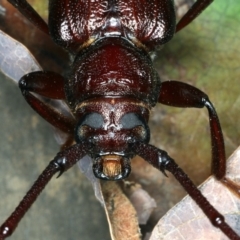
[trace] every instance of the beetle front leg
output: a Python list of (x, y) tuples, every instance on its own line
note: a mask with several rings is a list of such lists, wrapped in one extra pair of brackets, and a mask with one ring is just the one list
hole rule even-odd
[(55, 73), (56, 72), (42, 71), (35, 71), (37, 72), (32, 72), (23, 76), (19, 81), (19, 86), (22, 92), (26, 91), (30, 92), (30, 91), (45, 97), (47, 98), (56, 99), (65, 99), (64, 84), (65, 79), (59, 74)]
[(202, 194), (189, 178), (184, 172), (166, 152), (153, 146), (143, 143), (136, 143), (133, 148), (136, 154), (140, 156), (156, 168), (162, 172), (166, 175), (165, 170), (171, 172), (178, 181), (183, 187), (186, 191), (202, 210), (208, 218), (213, 225), (218, 228), (230, 239), (239, 240), (240, 238), (225, 221), (224, 217), (214, 208)]
[(226, 171), (226, 161), (224, 141), (220, 123), (216, 112), (214, 107), (210, 101), (207, 95), (198, 89), (188, 84), (182, 82), (174, 81), (167, 81), (162, 83), (161, 89), (158, 101), (162, 104), (177, 107), (186, 108), (201, 108), (206, 107), (208, 111), (209, 115), (209, 120), (211, 137), (212, 151), (212, 166), (211, 170), (213, 175), (230, 189), (236, 194), (240, 197), (240, 186), (225, 177)]
[(4, 222), (0, 228), (0, 240), (3, 240), (8, 237), (13, 233), (16, 228), (18, 224), (42, 191), (51, 179), (55, 173), (59, 172), (58, 177), (64, 172), (71, 168), (74, 164), (85, 156), (87, 152), (87, 148), (86, 144), (82, 143), (81, 144), (77, 144), (57, 154), (57, 156), (53, 159), (42, 173), (38, 178), (31, 188), (27, 193), (14, 211), (8, 219)]
[[(38, 72), (34, 72), (26, 75), (21, 78), (19, 82), (19, 86), (21, 90), (24, 97), (31, 107), (41, 116), (53, 126), (72, 136), (75, 124), (75, 120), (72, 114), (63, 114), (58, 108), (53, 106), (46, 101), (41, 100), (41, 95), (48, 100), (55, 99), (65, 99), (64, 86), (64, 78), (60, 75), (56, 73), (50, 72), (44, 72), (40, 71)], [(40, 96), (38, 99), (34, 94), (36, 94)]]

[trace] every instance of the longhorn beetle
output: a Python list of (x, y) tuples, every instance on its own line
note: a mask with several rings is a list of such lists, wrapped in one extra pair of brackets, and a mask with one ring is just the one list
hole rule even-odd
[[(186, 26), (212, 2), (212, 0), (198, 0), (176, 25), (173, 1), (169, 0), (136, 1), (132, 0), (85, 1), (61, 0), (49, 0), (49, 19), (47, 25), (33, 8), (24, 0), (9, 0), (21, 13), (37, 27), (52, 38), (54, 42), (66, 50), (72, 55), (73, 61), (67, 76), (62, 76), (58, 73), (41, 71), (33, 72), (22, 77), (19, 82), (20, 89), (24, 97), (31, 107), (48, 122), (67, 135), (63, 148), (48, 165), (12, 214), (3, 224), (0, 229), (0, 239), (4, 239), (11, 235), (26, 212), (55, 173), (62, 174), (87, 155), (91, 156), (93, 173), (97, 178), (114, 181), (128, 177), (131, 171), (131, 159), (136, 155), (140, 156), (164, 174), (167, 171), (171, 172), (187, 192), (203, 211), (215, 227), (217, 227), (231, 239), (240, 239), (231, 227), (225, 222), (224, 218), (206, 199), (182, 170), (166, 152), (149, 144), (150, 134), (148, 123), (150, 110), (158, 103), (178, 107), (208, 108), (212, 150), (212, 172), (215, 177), (233, 191), (238, 192), (238, 186), (225, 177), (226, 167), (224, 144), (221, 128), (217, 114), (207, 95), (198, 89), (188, 84), (176, 81), (161, 82), (153, 66), (150, 53), (171, 40), (174, 34)], [(49, 103), (46, 99), (62, 100), (67, 103), (70, 111), (64, 111), (59, 107)]]

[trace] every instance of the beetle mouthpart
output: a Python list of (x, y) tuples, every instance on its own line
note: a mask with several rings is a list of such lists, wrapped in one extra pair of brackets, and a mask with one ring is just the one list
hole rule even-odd
[(96, 159), (93, 165), (93, 169), (94, 175), (98, 178), (105, 180), (120, 180), (127, 177), (130, 173), (131, 169), (128, 158), (126, 159), (119, 155), (105, 155), (98, 159)]
[(114, 155), (108, 155), (104, 157), (103, 158), (103, 174), (111, 178), (113, 178), (120, 174), (121, 174), (122, 170), (121, 161), (120, 163), (121, 158), (120, 156)]

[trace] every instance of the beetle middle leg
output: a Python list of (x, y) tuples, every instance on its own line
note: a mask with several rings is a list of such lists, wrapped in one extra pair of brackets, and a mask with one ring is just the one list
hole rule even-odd
[(225, 177), (226, 171), (226, 160), (224, 142), (223, 136), (219, 120), (216, 112), (214, 107), (210, 101), (207, 95), (198, 89), (188, 84), (182, 82), (174, 81), (167, 81), (162, 83), (160, 94), (158, 101), (163, 104), (176, 107), (187, 108), (185, 107), (201, 108), (206, 107), (208, 111), (209, 115), (209, 120), (211, 137), (212, 151), (212, 164), (211, 171), (214, 176), (236, 194), (240, 197), (240, 186)]

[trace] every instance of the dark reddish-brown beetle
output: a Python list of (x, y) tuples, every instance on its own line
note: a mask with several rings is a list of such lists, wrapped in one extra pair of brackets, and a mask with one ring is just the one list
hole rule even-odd
[[(174, 175), (205, 213), (213, 224), (218, 227), (231, 239), (240, 239), (225, 222), (223, 218), (206, 200), (188, 178), (170, 157), (163, 151), (148, 144), (150, 135), (147, 124), (150, 110), (158, 102), (171, 106), (184, 107), (207, 107), (210, 121), (213, 153), (212, 171), (216, 178), (222, 181), (231, 188), (237, 187), (224, 177), (226, 169), (223, 137), (217, 115), (207, 96), (199, 90), (186, 84), (174, 81), (161, 83), (152, 65), (149, 52), (170, 40), (175, 32), (187, 25), (203, 10), (213, 1), (198, 1), (179, 23), (175, 30), (175, 15), (172, 1), (165, 0), (137, 3), (133, 1), (97, 1), (93, 4), (85, 1), (57, 1), (51, 0), (49, 8), (49, 25), (47, 26), (32, 8), (24, 1), (9, 1), (14, 5), (30, 20), (45, 33), (50, 34), (55, 42), (67, 50), (75, 57), (69, 75), (65, 78), (55, 73), (45, 72), (37, 72), (26, 75), (20, 81), (20, 88), (26, 100), (43, 118), (68, 135), (63, 151), (59, 153), (44, 171), (15, 211), (1, 227), (1, 240), (12, 233), (23, 216), (41, 191), (56, 172), (64, 172), (86, 155), (90, 155), (93, 160), (93, 171), (96, 177), (108, 180), (118, 180), (128, 176), (131, 168), (130, 161), (134, 155), (139, 155), (163, 173), (167, 170)], [(66, 100), (72, 111), (65, 115), (57, 109), (38, 98), (32, 92), (47, 98)], [(78, 143), (70, 147), (74, 139)]]

